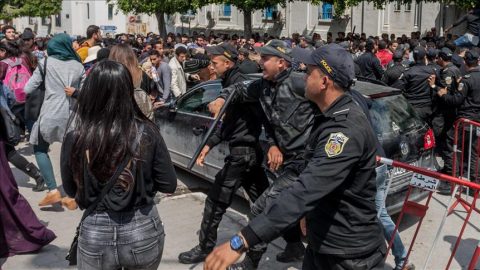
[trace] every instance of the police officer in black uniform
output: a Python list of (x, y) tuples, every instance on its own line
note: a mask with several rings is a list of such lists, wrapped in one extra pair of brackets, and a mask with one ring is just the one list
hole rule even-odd
[[(453, 53), (449, 48), (443, 47), (438, 54), (437, 64), (441, 67), (440, 74), (440, 80), (441, 86), (436, 86), (434, 81), (430, 79), (431, 87), (434, 93), (433, 104), (433, 113), (432, 126), (436, 140), (436, 150), (444, 160), (449, 158), (446, 156), (451, 154), (448, 150), (446, 145), (447, 141), (446, 135), (448, 130), (452, 128), (456, 117), (456, 108), (445, 103), (436, 93), (442, 87), (446, 87), (447, 92), (454, 94), (457, 90), (458, 82), (461, 78), (461, 72), (451, 61)], [(442, 181), (440, 185), (444, 187), (447, 183)]]
[(416, 63), (411, 67), (406, 69), (402, 77), (400, 78), (399, 87), (410, 104), (415, 110), (418, 116), (423, 120), (430, 124), (431, 124), (432, 110), (432, 90), (430, 87), (428, 80), (431, 75), (436, 75), (437, 79), (439, 76), (439, 70), (437, 70), (433, 67), (427, 65), (426, 54), (425, 48), (418, 46), (413, 49), (413, 56)]
[(395, 88), (399, 88), (400, 84), (399, 80), (404, 72), (406, 68), (403, 64), (403, 59), (404, 51), (400, 49), (399, 49), (394, 52), (393, 57), (393, 65), (389, 66), (383, 75), (382, 80), (385, 83), (390, 86)]
[(380, 60), (375, 56), (376, 48), (375, 41), (372, 39), (368, 39), (365, 46), (365, 51), (362, 55), (357, 58), (356, 62), (359, 66), (361, 71), (361, 76), (371, 79), (381, 80), (384, 73), (384, 71), (380, 63)]
[(206, 260), (204, 269), (209, 270), (223, 269), (237, 260), (245, 250), (260, 242), (269, 242), (279, 236), (283, 230), (305, 216), (308, 230), (308, 245), (302, 269), (306, 270), (341, 269), (383, 269), (386, 249), (385, 241), (376, 213), (374, 201), (376, 190), (375, 176), (376, 152), (375, 135), (364, 113), (347, 92), (354, 78), (353, 60), (345, 50), (336, 44), (329, 44), (311, 53), (300, 49), (294, 49), (293, 55), (308, 65), (308, 76), (306, 84), (306, 95), (321, 111), (316, 115), (313, 129), (309, 138), (305, 155), (307, 164), (297, 181), (288, 189), (283, 191), (275, 202), (267, 207), (264, 212), (254, 219), (227, 243), (220, 246), (213, 251)]
[[(262, 167), (263, 154), (259, 144), (259, 137), (261, 133), (263, 112), (258, 102), (244, 105), (236, 104), (227, 108), (221, 127), (210, 137), (197, 160), (197, 165), (203, 166), (204, 159), (210, 150), (222, 141), (227, 141), (229, 145), (229, 154), (225, 159), (225, 165), (216, 175), (214, 184), (207, 195), (199, 236), (199, 244), (190, 250), (179, 255), (179, 262), (189, 264), (202, 262), (215, 246), (217, 238), (217, 231), (223, 215), (231, 204), (234, 194), (242, 185), (253, 203), (268, 186), (268, 180)], [(233, 46), (227, 43), (223, 43), (217, 46), (206, 48), (210, 55), (212, 64), (222, 81), (222, 86), (226, 87), (247, 80), (236, 65), (237, 51)]]
[[(219, 99), (209, 104), (212, 112), (218, 111), (235, 86), (238, 94), (232, 102), (246, 104), (259, 101), (272, 128), (271, 132), (267, 132), (267, 137), (270, 148), (268, 152), (268, 164), (269, 170), (267, 174), (273, 183), (259, 198), (252, 207), (252, 212), (254, 216), (258, 215), (275, 200), (281, 191), (291, 186), (298, 178), (305, 165), (303, 158), (306, 141), (310, 133), (313, 123), (315, 105), (305, 98), (305, 89), (304, 74), (293, 72), (290, 64), (292, 60), (289, 49), (282, 40), (272, 40), (259, 50), (263, 67), (263, 78), (253, 82), (246, 88), (239, 84), (224, 89)], [(302, 259), (305, 249), (301, 239), (300, 227), (296, 225), (285, 232), (283, 236), (287, 243), (285, 251), (277, 255), (277, 260), (284, 262), (289, 262)], [(255, 269), (266, 249), (266, 245), (260, 245), (249, 251), (243, 262), (234, 265), (229, 269)]]
[[(439, 90), (437, 94), (446, 105), (457, 108), (457, 119), (462, 118), (466, 118), (480, 123), (480, 77), (479, 56), (478, 52), (472, 50), (465, 53), (465, 61), (467, 69), (467, 74), (460, 80), (456, 91), (452, 92), (445, 88)], [(448, 153), (445, 156), (443, 173), (450, 174), (452, 173), (452, 162), (454, 135), (454, 129), (453, 126), (447, 131), (447, 149)], [(473, 147), (472, 155), (471, 172), (475, 172), (475, 166), (477, 154), (475, 147)], [(444, 194), (449, 194), (450, 190), (449, 186), (439, 186), (439, 193)], [(464, 151), (465, 156), (470, 151)], [(475, 140), (472, 146), (476, 146)], [(469, 147), (466, 143), (466, 150)], [(469, 138), (468, 134), (464, 137)], [(476, 139), (475, 134), (472, 138)], [(468, 160), (467, 156), (464, 160)]]

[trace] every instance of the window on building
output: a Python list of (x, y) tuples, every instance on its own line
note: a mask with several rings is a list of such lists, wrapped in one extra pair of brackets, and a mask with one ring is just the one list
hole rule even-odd
[(108, 7), (108, 20), (112, 20), (113, 18), (113, 12), (114, 6), (113, 4), (109, 4)]
[(323, 3), (318, 6), (318, 20), (331, 20), (333, 19), (334, 9), (332, 4), (330, 3)]
[(270, 6), (263, 10), (263, 19), (268, 20), (275, 20), (277, 17), (278, 11), (278, 7), (276, 6)]
[(52, 20), (48, 17), (43, 17), (41, 20), (42, 25), (46, 26), (50, 25), (51, 21)]
[(56, 14), (55, 17), (55, 26), (57, 27), (61, 27), (61, 14)]
[(231, 17), (231, 4), (224, 4), (219, 6), (219, 16), (222, 17)]
[(412, 4), (410, 3), (406, 3), (405, 6), (405, 12), (411, 12), (412, 8)]
[(394, 4), (394, 12), (400, 12), (401, 10), (401, 1), (396, 1)]

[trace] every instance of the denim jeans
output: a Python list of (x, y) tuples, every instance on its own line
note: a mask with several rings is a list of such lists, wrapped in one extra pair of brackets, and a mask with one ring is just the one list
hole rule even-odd
[(38, 138), (38, 144), (33, 146), (34, 153), (37, 164), (40, 170), (41, 174), (45, 180), (47, 187), (50, 191), (57, 188), (57, 184), (55, 178), (52, 163), (48, 153), (50, 144), (44, 140), (40, 132), (39, 131)]
[(457, 47), (465, 47), (470, 48), (473, 46), (477, 46), (479, 42), (479, 38), (478, 36), (474, 36), (469, 34), (466, 34), (461, 36), (457, 39), (454, 42)]
[[(388, 242), (389, 242), (393, 233), (395, 228), (395, 224), (387, 212), (384, 202), (385, 194), (386, 190), (387, 166), (383, 165), (376, 168), (376, 179), (377, 191), (375, 201), (376, 205), (376, 209), (380, 220), (384, 229), (384, 235)], [(395, 258), (396, 269), (400, 269), (404, 262), (407, 252), (404, 246), (400, 237), (399, 233), (397, 232), (394, 237), (392, 252)]]
[(110, 270), (123, 268), (126, 269), (136, 269), (153, 270), (158, 268), (162, 257), (165, 235), (162, 223), (155, 206), (148, 206), (134, 211), (124, 212), (97, 212), (90, 215), (84, 220), (80, 229), (80, 233), (77, 253), (78, 257), (78, 269), (84, 270), (97, 269)]

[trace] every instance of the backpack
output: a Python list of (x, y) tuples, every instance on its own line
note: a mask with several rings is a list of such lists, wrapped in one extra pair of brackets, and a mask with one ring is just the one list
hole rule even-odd
[(25, 86), (31, 77), (32, 75), (26, 66), (22, 64), (21, 58), (15, 58), (15, 61), (11, 59), (5, 59), (1, 61), (8, 65), (8, 66), (5, 78), (4, 77), (3, 84), (15, 95), (17, 103), (25, 103), (26, 99), (26, 95), (24, 91)]

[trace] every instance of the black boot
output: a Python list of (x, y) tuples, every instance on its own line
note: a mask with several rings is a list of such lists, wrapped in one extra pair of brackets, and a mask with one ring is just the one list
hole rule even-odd
[(31, 190), (36, 191), (42, 191), (46, 189), (45, 186), (44, 180), (40, 173), (38, 168), (32, 163), (30, 163), (21, 155), (15, 150), (14, 150), (9, 153), (8, 154), (8, 161), (12, 163), (15, 167), (19, 169), (30, 177), (34, 179), (36, 182), (36, 186)]
[(239, 263), (234, 264), (228, 267), (227, 270), (253, 270), (257, 269), (261, 259), (263, 255), (266, 250), (262, 249), (257, 251), (253, 251), (251, 250), (247, 252), (245, 257), (243, 261)]
[(212, 250), (205, 250), (200, 247), (200, 245), (197, 245), (189, 251), (181, 253), (180, 254), (178, 258), (179, 262), (183, 264), (193, 264), (203, 262)]
[(294, 243), (287, 243), (287, 244), (284, 251), (280, 253), (276, 256), (277, 261), (285, 263), (295, 262), (298, 261), (302, 261), (304, 256), (305, 250), (305, 248), (302, 242), (296, 242)]
[(31, 189), (35, 192), (40, 192), (46, 190), (45, 182), (43, 177), (40, 173), (37, 167), (32, 163), (31, 163), (27, 165), (26, 170), (28, 173), (30, 177), (34, 178), (36, 185)]
[(451, 195), (451, 187), (450, 183), (442, 181), (441, 180), (437, 188), (437, 193), (441, 195)]

